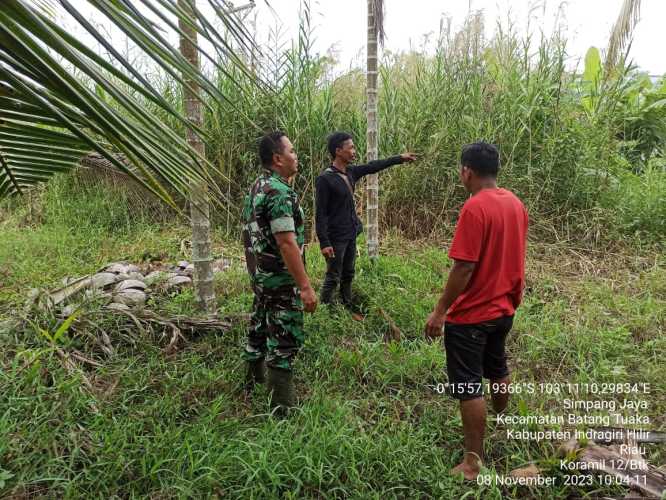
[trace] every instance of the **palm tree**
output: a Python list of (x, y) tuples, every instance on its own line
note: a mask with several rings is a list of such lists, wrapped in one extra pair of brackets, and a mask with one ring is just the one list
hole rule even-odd
[[(183, 114), (171, 106), (91, 22), (67, 0), (3, 0), (0, 12), (0, 197), (22, 193), (55, 174), (72, 169), (89, 151), (95, 151), (171, 206), (176, 206), (172, 191), (188, 198), (194, 185), (193, 219), (197, 225), (207, 218), (202, 192), (208, 191), (212, 199), (222, 203), (224, 196), (213, 180), (213, 173), (219, 173), (204, 157), (203, 143), (207, 138), (201, 122), (201, 114)], [(249, 74), (233, 47), (194, 4), (168, 0), (88, 0), (89, 4), (123, 33), (155, 64), (182, 84), (190, 104), (205, 97), (232, 104), (200, 70), (197, 57), (203, 56), (217, 69), (226, 73), (224, 65), (235, 65)], [(246, 47), (253, 45), (248, 33), (236, 17), (225, 11), (221, 0), (205, 0), (235, 42)], [(63, 11), (69, 13), (82, 29), (109, 53), (111, 61), (102, 57), (54, 21), (55, 4)], [(145, 103), (159, 107), (188, 128), (189, 143), (151, 113)], [(184, 56), (166, 40), (163, 28), (175, 29), (186, 42), (197, 61)], [(218, 57), (213, 57), (197, 43), (197, 35), (205, 39)], [(201, 303), (212, 304), (208, 292), (203, 292)], [(121, 152), (130, 166), (116, 157)], [(161, 20), (161, 27), (145, 14)]]
[[(384, 35), (383, 22), (383, 0), (367, 0), (367, 140), (367, 161), (377, 160), (378, 154), (378, 127), (377, 104), (377, 49), (378, 43), (383, 44)], [(367, 227), (369, 256), (374, 259), (378, 256), (379, 241), (378, 216), (378, 194), (379, 186), (377, 173), (368, 176), (366, 189), (367, 193), (367, 210), (368, 216)]]
[(620, 60), (623, 52), (628, 49), (632, 36), (634, 28), (638, 22), (640, 14), (640, 10), (641, 0), (624, 0), (622, 7), (613, 28), (606, 53), (605, 70), (604, 72), (605, 78), (608, 78)]

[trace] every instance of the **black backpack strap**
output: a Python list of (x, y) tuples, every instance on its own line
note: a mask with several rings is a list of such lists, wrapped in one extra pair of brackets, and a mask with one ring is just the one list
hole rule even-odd
[(327, 173), (337, 175), (341, 178), (342, 178), (348, 188), (350, 193), (353, 198), (354, 195), (354, 191), (348, 178), (346, 175), (338, 171), (337, 171), (330, 167), (329, 166), (326, 170)]

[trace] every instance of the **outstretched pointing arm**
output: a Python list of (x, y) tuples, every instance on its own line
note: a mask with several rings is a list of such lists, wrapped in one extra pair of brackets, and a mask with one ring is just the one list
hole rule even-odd
[(408, 152), (402, 154), (379, 160), (372, 161), (366, 164), (353, 166), (348, 168), (349, 173), (353, 177), (355, 182), (366, 175), (373, 174), (395, 165), (407, 162), (412, 162), (417, 159), (417, 155), (413, 153)]

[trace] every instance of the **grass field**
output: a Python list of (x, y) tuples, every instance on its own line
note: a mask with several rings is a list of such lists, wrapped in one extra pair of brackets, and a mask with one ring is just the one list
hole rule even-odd
[[(331, 159), (324, 144), (332, 130), (352, 133), (360, 159), (367, 156), (366, 72), (354, 62), (340, 75), (336, 51), (317, 54), (317, 1), (300, 4), (297, 40), (288, 40), (279, 25), (256, 40), (262, 51), (251, 50), (252, 71), (202, 66), (210, 79), (201, 133), (214, 185), (215, 258), (229, 258), (233, 265), (215, 279), (220, 315), (231, 319), (231, 328), (179, 338), (164, 324), (148, 327), (91, 299), (71, 324), (53, 312), (24, 308), (31, 288), (49, 289), (115, 261), (174, 263), (187, 258), (188, 223), (115, 171), (94, 167), (59, 176), (16, 197), (0, 200), (0, 498), (413, 498), (460, 499), (624, 497), (627, 487), (596, 481), (589, 485), (562, 471), (556, 442), (508, 438), (509, 427), (489, 415), (483, 478), (504, 477), (511, 471), (534, 463), (557, 484), (547, 488), (468, 484), (448, 473), (462, 456), (462, 429), (457, 403), (438, 390), (447, 382), (443, 347), (423, 340), (423, 327), (451, 267), (446, 252), (453, 222), (467, 194), (458, 180), (461, 147), (481, 139), (499, 145), (501, 163), (500, 184), (519, 195), (531, 217), (526, 294), (507, 344), (515, 388), (538, 388), (513, 394), (507, 415), (564, 415), (563, 400), (645, 401), (647, 407), (635, 412), (650, 421), (639, 426), (666, 431), (666, 159), (666, 78), (655, 80), (625, 60), (610, 66), (593, 49), (574, 71), (564, 17), (549, 38), (538, 30), (524, 33), (508, 14), (489, 38), (482, 11), (471, 11), (461, 27), (446, 23), (408, 52), (382, 54), (378, 74), (379, 157), (415, 150), (420, 160), (382, 173), (380, 226), (395, 228), (383, 237), (380, 260), (372, 264), (361, 251), (354, 290), (368, 316), (358, 323), (337, 307), (322, 307), (306, 318), (306, 343), (297, 361), (296, 382), (301, 406), (288, 420), (272, 418), (264, 386), (247, 399), (242, 391), (244, 367), (240, 359), (252, 297), (237, 237), (242, 199), (257, 173), (257, 141), (262, 131), (284, 129), (298, 152), (300, 169), (294, 185), (309, 219), (314, 211), (315, 179)], [(34, 137), (67, 123), (143, 166), (161, 165), (155, 179), (174, 180), (186, 190), (193, 185), (179, 173), (184, 156), (168, 156), (170, 135), (154, 126), (153, 117), (184, 138), (186, 124), (165, 111), (168, 107), (185, 112), (180, 69), (166, 70), (174, 59), (146, 40), (147, 55), (126, 38), (125, 53), (161, 98), (151, 99), (88, 56), (65, 52), (52, 36), (30, 45), (26, 32), (39, 36), (39, 22), (19, 16), (16, 25), (27, 27), (12, 39), (0, 85), (3, 119), (22, 123), (1, 130), (12, 160), (1, 162), (8, 174), (14, 164), (26, 183), (62, 169), (61, 156), (25, 132), (25, 123), (46, 125)], [(197, 315), (192, 290), (153, 294), (146, 307), (160, 316)], [(650, 384), (642, 394), (568, 394), (539, 388), (594, 387), (617, 383)], [(308, 271), (319, 291), (325, 266), (314, 243), (307, 250)], [(652, 465), (666, 467), (666, 445), (647, 445), (645, 457)], [(52, 75), (41, 41), (62, 56)], [(51, 99), (66, 114), (42, 113), (39, 102)], [(90, 2), (107, 7), (118, 21), (122, 2)], [(14, 58), (25, 85), (15, 87), (13, 72)], [(540, 431), (542, 426), (527, 424), (517, 430)], [(114, 88), (100, 84), (104, 76), (114, 79)], [(119, 71), (127, 69), (104, 50)], [(158, 68), (153, 62), (155, 53), (166, 63)], [(577, 413), (608, 415), (609, 409)], [(51, 137), (60, 147), (63, 135)]]
[[(505, 429), (489, 418), (486, 446), (486, 473), (503, 474), (532, 462), (559, 480), (555, 488), (489, 487), (465, 483), (447, 473), (461, 458), (462, 436), (457, 404), (436, 390), (446, 379), (442, 345), (425, 343), (422, 336), (425, 319), (436, 299), (449, 269), (445, 240), (438, 244), (409, 241), (388, 234), (378, 263), (374, 266), (362, 255), (357, 267), (356, 291), (369, 313), (364, 323), (355, 322), (339, 310), (322, 308), (306, 318), (307, 340), (297, 365), (297, 385), (301, 406), (287, 421), (269, 417), (266, 389), (260, 387), (249, 401), (241, 395), (243, 368), (240, 358), (245, 326), (239, 319), (231, 331), (187, 339), (175, 352), (163, 350), (165, 342), (137, 331), (117, 329), (115, 319), (91, 304), (81, 318), (90, 318), (90, 328), (77, 322), (56, 344), (61, 351), (75, 348), (100, 363), (99, 368), (80, 362), (76, 370), (66, 369), (53, 346), (37, 329), (55, 330), (59, 322), (48, 314), (32, 315), (20, 328), (9, 326), (20, 313), (28, 288), (56, 286), (61, 278), (91, 272), (106, 262), (123, 259), (138, 262), (152, 255), (171, 262), (180, 259), (180, 241), (188, 235), (186, 229), (138, 223), (98, 231), (67, 218), (26, 226), (15, 215), (0, 222), (0, 320), (5, 320), (0, 339), (0, 497), (125, 498), (226, 497), (239, 498), (566, 498), (570, 495), (621, 495), (627, 488), (597, 484), (578, 488), (566, 486), (553, 443), (506, 439)], [(533, 241), (529, 249), (527, 293), (509, 340), (510, 360), (515, 382), (634, 382), (651, 384), (646, 414), (655, 430), (666, 427), (664, 363), (666, 352), (666, 272), (663, 255), (643, 248), (639, 254), (627, 247), (598, 253), (574, 249), (572, 243), (548, 244)], [(231, 258), (234, 265), (216, 281), (220, 312), (231, 315), (250, 311), (251, 297), (238, 243), (217, 237), (214, 254)], [(561, 395), (515, 394), (507, 410), (508, 414), (561, 413)], [(194, 312), (193, 295), (189, 291), (156, 299), (150, 307), (167, 314)], [(314, 245), (307, 252), (309, 270), (318, 289), (323, 275), (323, 262)], [(114, 346), (114, 355), (103, 355), (94, 343), (94, 331), (105, 330)], [(389, 326), (380, 309), (386, 311), (403, 334), (399, 342), (384, 342)], [(648, 445), (647, 459), (653, 464), (666, 464), (665, 446)], [(91, 383), (90, 389), (82, 384), (82, 374)]]

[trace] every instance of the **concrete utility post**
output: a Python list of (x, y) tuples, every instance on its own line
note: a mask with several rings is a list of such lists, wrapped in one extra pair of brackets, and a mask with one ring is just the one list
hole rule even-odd
[[(210, 202), (206, 182), (194, 182), (190, 185), (190, 212), (192, 228), (192, 260), (194, 267), (194, 287), (197, 302), (201, 310), (209, 314), (214, 314), (216, 310), (216, 299), (213, 281), (212, 259), (212, 247), (210, 231)], [(200, 128), (203, 124), (202, 105), (200, 95), (200, 87), (195, 80), (184, 76), (183, 99), (183, 105), (187, 119)], [(180, 43), (180, 52), (196, 70), (200, 69), (200, 63), (197, 45), (197, 31), (183, 20), (179, 20), (179, 27), (186, 36), (181, 36)], [(203, 157), (205, 157), (205, 146), (200, 137), (193, 128), (187, 128), (187, 143)], [(178, 0), (178, 6), (184, 11), (193, 14), (195, 0)]]
[[(201, 310), (211, 315), (216, 312), (216, 299), (213, 280), (211, 231), (210, 216), (210, 202), (209, 195), (205, 182), (193, 182), (190, 188), (190, 212), (192, 228), (192, 260), (194, 267), (194, 285), (196, 300)], [(198, 127), (203, 127), (203, 113), (199, 85), (195, 80), (185, 77), (183, 92), (183, 105), (187, 118)], [(197, 45), (197, 31), (181, 19), (178, 24), (185, 36), (180, 37), (180, 50), (182, 55), (195, 69), (200, 70), (200, 61)], [(188, 128), (186, 133), (189, 145), (205, 158), (205, 146), (200, 137), (193, 128)], [(194, 19), (195, 0), (178, 0), (178, 5), (182, 10), (191, 14), (192, 19)], [(226, 13), (231, 14), (255, 7), (254, 0), (246, 4), (235, 8), (232, 4)]]
[[(377, 104), (377, 51), (378, 39), (376, 13), (376, 0), (367, 0), (367, 120), (367, 162), (378, 159), (378, 127)], [(371, 259), (376, 259), (378, 255), (379, 242), (378, 225), (378, 194), (379, 186), (377, 174), (367, 175), (367, 217), (368, 253)]]

